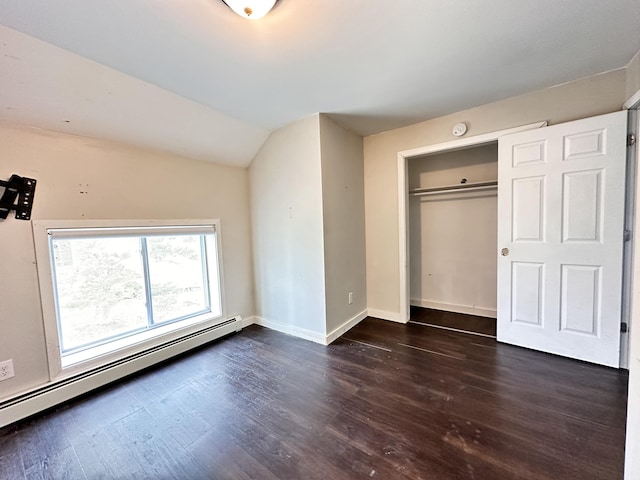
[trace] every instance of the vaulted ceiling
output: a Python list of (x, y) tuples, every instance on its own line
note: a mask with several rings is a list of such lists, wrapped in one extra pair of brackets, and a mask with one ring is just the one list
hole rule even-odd
[(327, 112), (347, 128), (365, 136), (497, 100), (625, 66), (640, 48), (640, 3), (636, 0), (464, 0), (281, 0), (273, 11), (258, 22), (238, 17), (220, 0), (21, 0), (0, 2), (0, 82), (0, 120), (160, 149), (196, 158), (242, 166), (248, 165), (270, 131), (315, 112)]

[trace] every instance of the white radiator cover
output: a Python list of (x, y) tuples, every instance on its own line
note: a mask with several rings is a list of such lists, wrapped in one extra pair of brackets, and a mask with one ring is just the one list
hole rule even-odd
[(241, 316), (236, 316), (226, 321), (175, 340), (153, 347), (141, 352), (61, 381), (37, 388), (0, 403), (0, 428), (52, 407), (137, 372), (143, 369), (234, 332), (240, 331), (244, 325)]

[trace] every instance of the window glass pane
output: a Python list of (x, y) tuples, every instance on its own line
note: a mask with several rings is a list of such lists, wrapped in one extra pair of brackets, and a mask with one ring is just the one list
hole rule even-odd
[(74, 348), (147, 327), (143, 266), (140, 251), (140, 241), (136, 238), (114, 238), (102, 239), (88, 238), (86, 239), (53, 239), (51, 243), (54, 261), (59, 326), (63, 352)]
[(206, 268), (204, 261), (200, 235), (147, 237), (147, 245), (154, 323), (159, 323), (199, 313), (209, 310), (208, 293), (205, 274)]

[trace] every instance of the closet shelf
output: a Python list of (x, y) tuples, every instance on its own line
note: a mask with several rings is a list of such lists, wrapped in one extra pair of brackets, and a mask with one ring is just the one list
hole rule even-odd
[(451, 193), (463, 191), (471, 191), (496, 189), (498, 185), (498, 181), (491, 181), (489, 182), (480, 182), (459, 184), (439, 187), (425, 188), (419, 188), (408, 191), (411, 196), (420, 196)]

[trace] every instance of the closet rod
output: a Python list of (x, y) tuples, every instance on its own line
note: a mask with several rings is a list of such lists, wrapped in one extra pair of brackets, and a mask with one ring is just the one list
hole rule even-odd
[(491, 181), (489, 182), (484, 182), (468, 183), (446, 186), (440, 187), (412, 189), (409, 193), (410, 195), (419, 196), (430, 195), (463, 191), (484, 190), (497, 188), (498, 182), (496, 181)]

